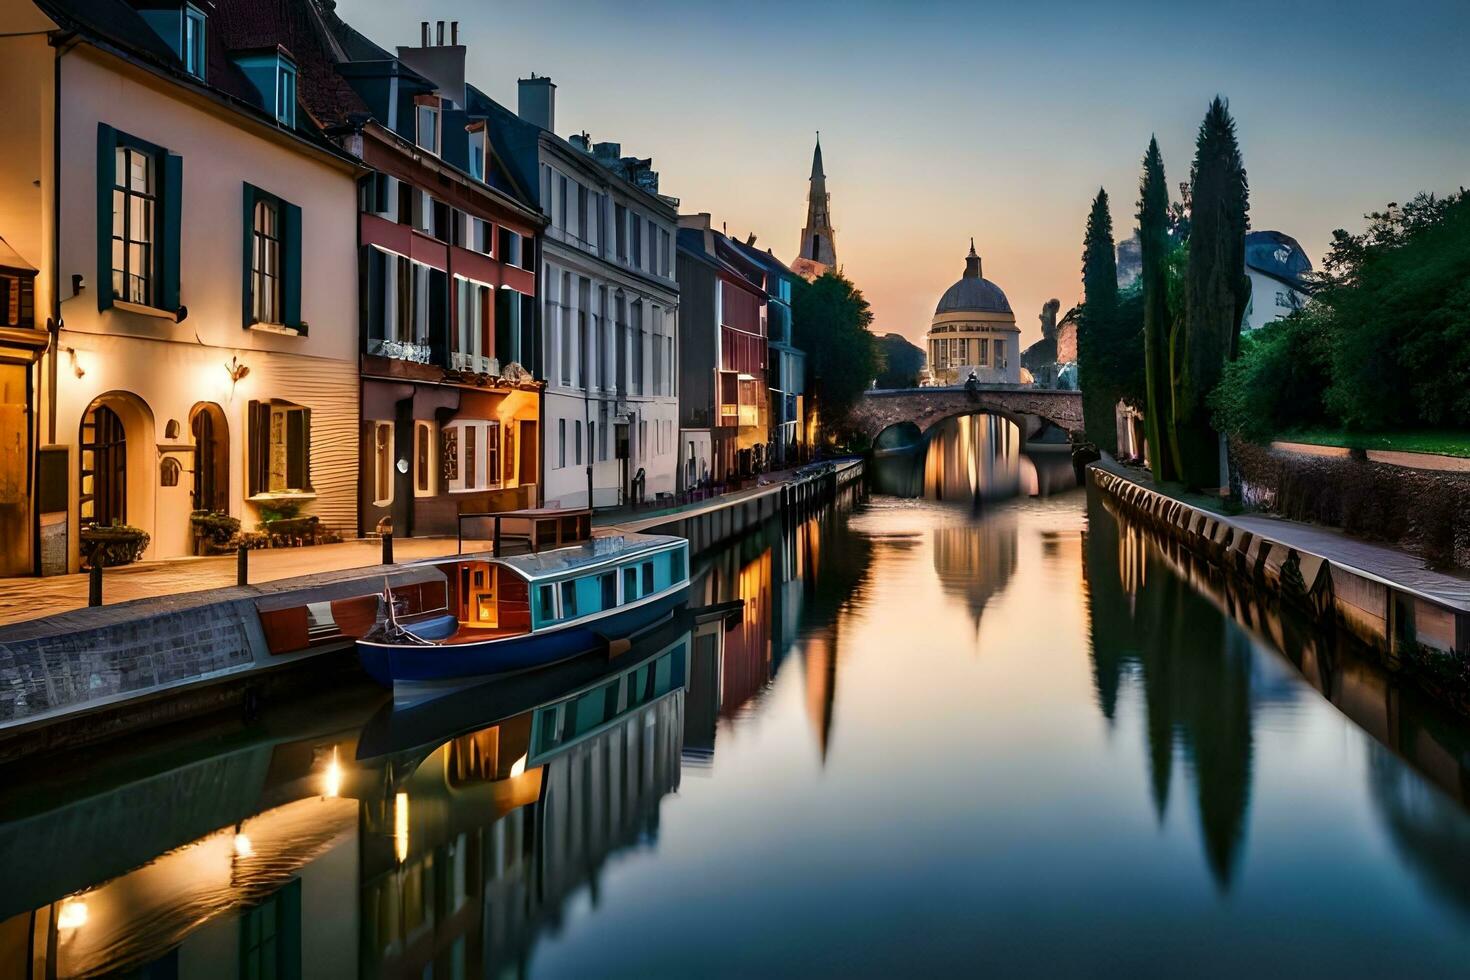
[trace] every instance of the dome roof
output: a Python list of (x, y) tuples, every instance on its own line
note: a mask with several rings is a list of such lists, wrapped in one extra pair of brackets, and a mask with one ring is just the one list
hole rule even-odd
[(1001, 288), (981, 275), (981, 264), (972, 239), (971, 248), (966, 260), (966, 269), (964, 275), (942, 295), (935, 309), (935, 315), (956, 312), (980, 312), (1009, 314), (1013, 312), (1005, 295)]

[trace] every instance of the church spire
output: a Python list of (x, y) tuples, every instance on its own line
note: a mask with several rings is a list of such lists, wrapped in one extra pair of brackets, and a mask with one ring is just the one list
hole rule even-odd
[(825, 185), (825, 175), (818, 131), (813, 157), (808, 198), (808, 211), (799, 252), (800, 258), (827, 268), (835, 268), (837, 264), (835, 253), (835, 234), (830, 222), (829, 197)]
[(981, 259), (976, 250), (973, 237), (972, 236), (969, 253), (966, 258), (966, 268), (964, 274), (964, 278), (982, 278), (981, 265)]

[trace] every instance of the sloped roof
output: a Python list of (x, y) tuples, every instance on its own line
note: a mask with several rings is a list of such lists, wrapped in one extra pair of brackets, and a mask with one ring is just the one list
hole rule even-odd
[(1294, 238), (1278, 231), (1264, 230), (1246, 234), (1246, 266), (1302, 291), (1308, 291), (1309, 285), (1303, 277), (1312, 271), (1311, 261), (1299, 244)]

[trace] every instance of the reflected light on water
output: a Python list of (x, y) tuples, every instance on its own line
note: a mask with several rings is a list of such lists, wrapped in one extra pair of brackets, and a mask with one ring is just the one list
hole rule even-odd
[(339, 796), (341, 791), (343, 772), (339, 757), (339, 749), (334, 745), (332, 752), (332, 756), (323, 774), (323, 796), (329, 798), (335, 798)]
[(249, 836), (242, 832), (237, 832), (234, 836), (233, 845), (236, 856), (243, 859), (253, 857), (255, 853), (253, 844)]
[(66, 902), (61, 906), (57, 918), (57, 929), (64, 931), (75, 930), (85, 925), (88, 919), (89, 910), (87, 904), (78, 898)]
[(526, 754), (522, 754), (512, 765), (510, 771), (510, 777), (513, 778), (523, 775), (526, 769), (527, 762), (528, 758)]
[(395, 795), (394, 816), (394, 834), (395, 854), (399, 863), (405, 862), (409, 853), (409, 795), (405, 792), (400, 792)]

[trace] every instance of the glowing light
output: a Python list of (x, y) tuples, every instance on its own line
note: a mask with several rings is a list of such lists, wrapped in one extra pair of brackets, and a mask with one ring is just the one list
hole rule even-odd
[(66, 901), (61, 907), (57, 917), (57, 929), (62, 930), (76, 930), (87, 923), (89, 911), (85, 902), (78, 899)]
[(249, 837), (242, 832), (237, 832), (234, 837), (234, 851), (238, 858), (249, 858), (254, 856), (253, 844)]
[(520, 758), (515, 761), (512, 766), (509, 775), (513, 778), (524, 774), (527, 762), (527, 755), (523, 754)]
[(338, 754), (338, 748), (334, 745), (331, 760), (328, 764), (323, 774), (323, 796), (330, 798), (336, 798), (340, 796), (343, 774)]
[(400, 864), (406, 860), (409, 852), (409, 798), (407, 792), (398, 792), (395, 797), (394, 829), (395, 849), (396, 858)]

